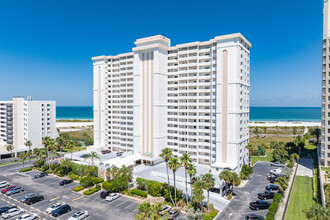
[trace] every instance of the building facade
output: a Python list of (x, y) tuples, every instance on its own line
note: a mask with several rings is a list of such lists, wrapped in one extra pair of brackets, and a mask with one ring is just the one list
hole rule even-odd
[(330, 6), (328, 0), (324, 0), (323, 19), (323, 40), (322, 63), (322, 119), (321, 128), (322, 126), (321, 133), (322, 137), (321, 138), (321, 144), (319, 150), (319, 156), (320, 164), (326, 166), (330, 166), (330, 25), (330, 16), (329, 18)]
[(251, 45), (240, 33), (215, 37), (207, 42), (195, 42), (171, 46), (169, 38), (159, 35), (136, 40), (133, 52), (111, 56), (99, 56), (93, 58), (94, 89), (94, 144), (102, 147), (106, 147), (114, 151), (131, 151), (152, 158), (157, 158), (164, 147), (170, 147), (174, 155), (178, 157), (184, 153), (190, 154), (193, 161), (200, 164), (210, 165), (216, 168), (228, 168), (239, 170), (242, 165), (248, 163), (249, 158), (248, 151), (245, 147), (248, 143), (249, 135), (249, 109), (250, 49)]
[(47, 136), (55, 139), (58, 135), (56, 127), (56, 101), (38, 101), (29, 99), (25, 101), (23, 97), (14, 97), (12, 101), (0, 101), (0, 154), (8, 154), (6, 147), (8, 144), (13, 145), (13, 152), (25, 151), (28, 149), (25, 145), (26, 141), (32, 141), (32, 149), (42, 147), (42, 139)]

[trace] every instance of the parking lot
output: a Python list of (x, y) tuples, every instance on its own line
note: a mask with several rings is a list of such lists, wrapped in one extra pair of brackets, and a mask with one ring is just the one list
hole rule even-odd
[[(137, 209), (138, 201), (125, 197), (121, 197), (113, 201), (109, 202), (99, 197), (99, 192), (95, 193), (94, 195), (86, 196), (81, 193), (73, 192), (72, 188), (79, 185), (78, 183), (72, 183), (64, 186), (60, 186), (59, 183), (62, 179), (58, 177), (50, 175), (39, 179), (33, 179), (37, 172), (33, 171), (25, 173), (18, 173), (18, 170), (21, 169), (21, 165), (15, 164), (11, 165), (0, 167), (0, 181), (8, 181), (11, 185), (22, 186), (24, 187), (25, 191), (11, 196), (6, 196), (0, 193), (0, 207), (4, 206), (13, 205), (21, 207), (29, 212), (36, 213), (43, 219), (56, 219), (44, 211), (53, 204), (59, 202), (63, 202), (69, 204), (71, 207), (72, 211), (56, 218), (57, 219), (67, 219), (76, 212), (82, 210), (86, 210), (90, 213), (88, 219), (98, 220), (109, 219), (134, 219), (135, 214), (138, 212)], [(30, 206), (21, 203), (18, 201), (28, 193), (36, 193), (43, 196), (44, 200), (36, 203)]]
[[(250, 178), (248, 182), (244, 187), (240, 188), (234, 188), (234, 193), (237, 194), (233, 200), (229, 204), (218, 218), (222, 220), (228, 219), (235, 220), (240, 220), (245, 219), (246, 215), (254, 213), (265, 217), (269, 209), (265, 209), (257, 211), (253, 210), (249, 208), (249, 203), (258, 200), (258, 193), (261, 193), (265, 191), (265, 186), (271, 184), (266, 178), (272, 168), (269, 162), (263, 162), (259, 161), (253, 168), (253, 173)], [(271, 202), (273, 200), (266, 200)]]

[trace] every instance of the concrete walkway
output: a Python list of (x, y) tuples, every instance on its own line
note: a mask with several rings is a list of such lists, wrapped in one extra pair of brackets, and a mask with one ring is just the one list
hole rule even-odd
[(313, 177), (313, 159), (311, 159), (301, 158), (299, 162), (297, 173), (297, 175), (302, 176)]

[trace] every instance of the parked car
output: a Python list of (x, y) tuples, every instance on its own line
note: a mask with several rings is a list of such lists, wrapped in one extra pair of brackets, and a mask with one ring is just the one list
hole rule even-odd
[(117, 155), (118, 156), (122, 156), (122, 153), (124, 152), (117, 152), (116, 156)]
[(85, 158), (89, 155), (87, 154), (83, 154), (79, 157), (84, 158)]
[(274, 183), (276, 181), (277, 177), (273, 177), (270, 179), (270, 183)]
[(25, 212), (25, 210), (20, 208), (13, 208), (11, 209), (10, 209), (7, 211), (3, 213), (2, 212), (2, 217), (5, 219), (10, 218), (17, 215), (21, 214)]
[(19, 193), (24, 191), (24, 188), (21, 186), (17, 187), (15, 187), (5, 193), (5, 195), (9, 196), (15, 194)]
[(269, 180), (274, 177), (278, 177), (274, 174), (270, 174), (268, 175), (267, 176), (267, 180)]
[(179, 210), (173, 210), (169, 211), (168, 219), (176, 219), (176, 216), (177, 218), (180, 214)]
[(109, 150), (102, 150), (102, 154), (108, 154), (112, 152)]
[(53, 217), (57, 217), (63, 214), (67, 213), (71, 211), (71, 207), (67, 204), (65, 204), (61, 206), (56, 209), (51, 213)]
[(272, 191), (269, 191), (267, 190), (263, 193), (258, 193), (258, 198), (260, 198), (262, 200), (269, 199), (273, 199), (276, 192)]
[(62, 186), (65, 185), (66, 185), (73, 182), (73, 180), (63, 180), (58, 184)]
[(26, 195), (21, 199), (20, 200), (21, 203), (25, 203), (25, 201), (29, 198), (36, 196), (38, 195), (35, 193), (31, 193)]
[(1, 214), (11, 209), (16, 208), (18, 207), (16, 206), (9, 206), (11, 207), (7, 206), (4, 206), (0, 208), (0, 214)]
[(16, 220), (33, 220), (39, 218), (38, 214), (34, 213), (30, 213), (32, 214), (25, 214), (17, 218)]
[(265, 187), (265, 189), (270, 191), (279, 190), (279, 187), (276, 185), (269, 185)]
[(106, 197), (106, 201), (112, 201), (120, 197), (120, 194), (118, 193), (111, 193), (110, 195)]
[(284, 167), (284, 164), (282, 164), (279, 162), (278, 162), (271, 163), (271, 166), (278, 167)]
[(44, 197), (42, 196), (34, 196), (30, 198), (28, 198), (25, 202), (25, 204), (30, 205), (40, 201), (44, 200)]
[(17, 186), (8, 186), (8, 187), (4, 189), (1, 191), (2, 193), (3, 194), (15, 187)]
[(36, 180), (37, 178), (41, 178), (49, 175), (48, 174), (47, 172), (40, 172), (42, 173), (37, 173), (39, 174), (35, 175)]
[(283, 169), (277, 168), (274, 169), (270, 171), (270, 174), (273, 174), (279, 176), (281, 174), (282, 170)]
[(68, 220), (79, 220), (87, 218), (89, 216), (88, 211), (84, 210), (85, 211), (79, 211), (73, 214)]
[(51, 211), (53, 211), (59, 207), (65, 204), (66, 203), (60, 202), (58, 203), (56, 203), (51, 206), (50, 207), (46, 209), (46, 212), (49, 214), (53, 212)]
[(271, 202), (262, 200), (258, 200), (255, 202), (251, 202), (250, 204), (250, 208), (254, 210), (265, 209), (267, 209), (271, 204)]
[(0, 182), (0, 188), (8, 187), (10, 185), (7, 181), (4, 181)]
[(102, 191), (100, 194), (100, 198), (104, 199), (109, 195), (114, 192), (112, 191)]
[(165, 212), (169, 212), (170, 211), (172, 207), (168, 205), (164, 205), (166, 206), (163, 206), (163, 208), (161, 212), (159, 213), (162, 215), (164, 215)]
[(251, 214), (247, 215), (245, 220), (264, 220), (264, 217), (256, 214)]

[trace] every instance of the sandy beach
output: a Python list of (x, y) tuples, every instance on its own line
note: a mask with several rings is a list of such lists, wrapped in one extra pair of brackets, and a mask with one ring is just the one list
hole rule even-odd
[(275, 121), (273, 122), (251, 122), (250, 121), (249, 126), (268, 127), (273, 127), (277, 126), (282, 127), (300, 127), (298, 126), (310, 127), (321, 126), (321, 122), (302, 121), (296, 121), (292, 122), (284, 121)]
[(95, 123), (91, 122), (56, 122), (56, 128), (59, 128), (61, 132), (65, 132), (76, 131), (81, 130), (88, 127), (89, 126), (91, 126)]

